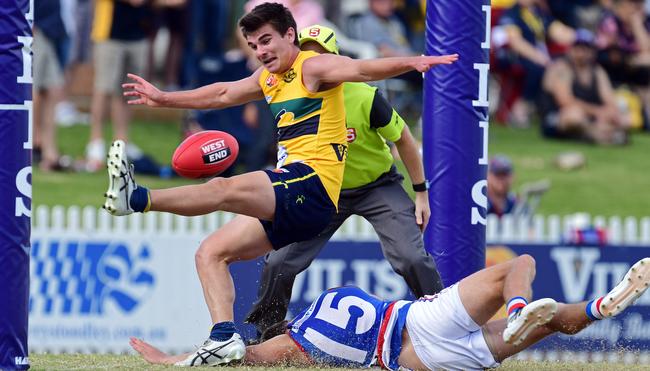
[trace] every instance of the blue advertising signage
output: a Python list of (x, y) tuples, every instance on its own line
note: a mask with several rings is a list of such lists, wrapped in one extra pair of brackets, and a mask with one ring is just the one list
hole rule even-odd
[[(537, 277), (533, 284), (534, 298), (550, 297), (561, 302), (576, 303), (604, 295), (621, 279), (634, 262), (650, 255), (650, 247), (628, 247), (616, 246), (590, 247), (543, 245), (510, 245), (506, 246), (492, 246), (487, 249), (487, 265), (505, 261), (522, 254), (529, 254), (535, 258), (537, 265)], [(349, 284), (354, 284), (384, 299), (393, 300), (412, 297), (402, 278), (393, 272), (390, 266), (383, 258), (378, 242), (341, 242), (330, 242), (308, 269), (296, 278), (289, 310), (289, 317), (308, 306), (326, 288)], [(558, 335), (550, 337), (537, 345), (537, 349), (572, 351), (614, 351), (622, 348), (646, 351), (650, 350), (650, 294), (646, 293), (636, 303), (620, 316), (595, 323), (577, 335), (572, 336)], [(237, 289), (237, 299), (235, 308), (236, 320), (246, 336), (254, 336), (254, 329), (243, 321), (256, 297), (261, 269), (261, 259), (251, 262), (233, 264), (231, 269)]]
[[(650, 247), (640, 247), (606, 246), (600, 247), (542, 245), (511, 245), (488, 248), (488, 262), (492, 256), (495, 262), (510, 254), (518, 255), (529, 254), (535, 258), (537, 265), (537, 278), (533, 283), (534, 298), (550, 297), (560, 302), (575, 303), (589, 300), (604, 295), (619, 282), (634, 263), (643, 258), (650, 256)], [(615, 351), (623, 348), (629, 351), (641, 350), (646, 351), (650, 350), (650, 294), (646, 293), (632, 306), (627, 309), (623, 314), (616, 317), (596, 322), (578, 334), (571, 336), (561, 335), (553, 337), (539, 344), (537, 348), (595, 352), (602, 351)]]

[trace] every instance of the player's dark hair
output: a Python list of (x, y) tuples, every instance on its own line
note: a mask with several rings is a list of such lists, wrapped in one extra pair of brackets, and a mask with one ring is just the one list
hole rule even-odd
[(280, 35), (284, 36), (289, 28), (293, 28), (295, 33), (294, 44), (299, 47), (296, 22), (290, 11), (284, 5), (277, 3), (264, 3), (257, 6), (250, 12), (242, 17), (239, 21), (239, 25), (243, 33), (244, 37), (256, 31), (265, 25), (270, 24)]

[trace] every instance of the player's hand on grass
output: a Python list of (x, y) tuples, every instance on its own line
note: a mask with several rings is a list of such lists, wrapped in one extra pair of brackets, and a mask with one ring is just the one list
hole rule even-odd
[(427, 72), (431, 68), (438, 65), (447, 65), (453, 63), (459, 59), (459, 54), (450, 54), (452, 55), (432, 56), (421, 56), (417, 58), (414, 63), (414, 68), (419, 72)]
[(124, 91), (123, 95), (126, 97), (135, 97), (135, 99), (128, 100), (127, 103), (133, 105), (145, 105), (153, 107), (157, 107), (162, 106), (162, 101), (164, 93), (143, 78), (134, 74), (128, 74), (127, 77), (135, 82), (121, 84)]
[(422, 232), (425, 230), (428, 224), (431, 212), (429, 204), (428, 193), (426, 192), (415, 192), (415, 212), (416, 222)]

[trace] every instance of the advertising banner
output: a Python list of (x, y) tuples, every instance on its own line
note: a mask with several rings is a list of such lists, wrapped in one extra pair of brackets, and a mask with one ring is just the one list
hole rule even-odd
[[(65, 352), (123, 352), (129, 350), (128, 341), (129, 336), (141, 337), (167, 351), (177, 352), (189, 350), (207, 337), (211, 323), (194, 264), (194, 255), (202, 236), (165, 234), (146, 236), (131, 233), (122, 235), (95, 233), (35, 234), (32, 249), (30, 315), (30, 346), (37, 351)], [(604, 294), (620, 280), (634, 262), (650, 254), (650, 247), (626, 247), (620, 246), (586, 247), (551, 245), (510, 245), (489, 247), (487, 251), (487, 265), (496, 264), (525, 253), (533, 256), (537, 263), (537, 277), (533, 285), (534, 298), (551, 297), (559, 301), (572, 303), (585, 301)], [(406, 285), (383, 258), (378, 242), (332, 241), (322, 252), (309, 268), (296, 278), (288, 318), (306, 307), (325, 289), (343, 285), (355, 285), (384, 299), (393, 300), (412, 297)], [(576, 336), (554, 336), (539, 344), (538, 349), (582, 352), (615, 351), (623, 348), (646, 352), (650, 350), (650, 294), (646, 293), (636, 304), (619, 317), (598, 322)], [(233, 264), (231, 270), (237, 290), (235, 313), (238, 328), (245, 337), (255, 336), (254, 327), (242, 323), (257, 295), (262, 259), (253, 261)]]
[(211, 324), (194, 264), (194, 253), (201, 240), (180, 236), (150, 236), (142, 238), (132, 234), (122, 236), (105, 234), (62, 233), (33, 238), (32, 250), (29, 341), (34, 351), (110, 353), (129, 350), (128, 341), (131, 336), (148, 339), (162, 349), (173, 352), (190, 350), (204, 340)]

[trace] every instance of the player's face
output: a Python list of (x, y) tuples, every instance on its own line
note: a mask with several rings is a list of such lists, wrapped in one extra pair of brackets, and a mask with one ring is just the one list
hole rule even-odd
[(293, 43), (295, 36), (295, 30), (291, 27), (284, 35), (280, 35), (271, 25), (267, 24), (245, 37), (250, 48), (254, 50), (257, 58), (269, 72), (276, 73), (282, 73), (289, 69), (293, 61), (292, 58), (295, 53), (295, 46)]

